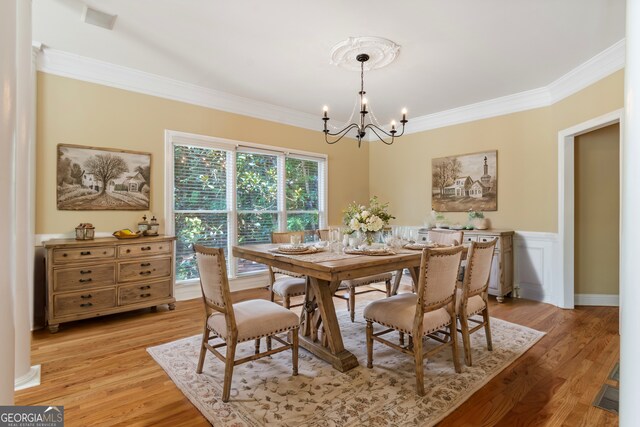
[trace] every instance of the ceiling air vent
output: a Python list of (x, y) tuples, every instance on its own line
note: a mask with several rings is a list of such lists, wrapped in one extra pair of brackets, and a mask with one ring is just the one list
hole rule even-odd
[(104, 28), (110, 30), (113, 28), (117, 15), (112, 15), (96, 10), (85, 5), (82, 15), (81, 20), (86, 23)]

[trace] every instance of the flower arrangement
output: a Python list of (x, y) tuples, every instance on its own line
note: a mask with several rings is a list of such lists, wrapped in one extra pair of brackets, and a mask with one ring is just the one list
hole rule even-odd
[(387, 212), (388, 203), (380, 203), (376, 195), (369, 200), (369, 206), (360, 205), (354, 202), (348, 205), (343, 212), (344, 216), (343, 218), (344, 224), (348, 227), (351, 232), (361, 232), (366, 233), (366, 240), (370, 245), (373, 239), (373, 233), (381, 231), (384, 227), (388, 225), (390, 220), (396, 218)]

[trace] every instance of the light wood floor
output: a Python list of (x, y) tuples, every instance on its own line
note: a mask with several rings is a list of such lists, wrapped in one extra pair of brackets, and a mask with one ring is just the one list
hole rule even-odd
[[(42, 364), (42, 385), (16, 393), (16, 405), (64, 405), (66, 426), (124, 425), (185, 426), (200, 426), (209, 424), (175, 386), (164, 372), (146, 352), (148, 347), (201, 333), (203, 314), (202, 302), (198, 299), (177, 303), (175, 312), (161, 308), (156, 312), (145, 310), (61, 325), (59, 334), (50, 334), (45, 330), (34, 332), (32, 343), (32, 364)], [(492, 300), (490, 311), (492, 316), (547, 332), (546, 336), (518, 360), (503, 371), (442, 422), (441, 426), (478, 426), (482, 425), (525, 426), (576, 426), (617, 425), (617, 416), (590, 405), (619, 357), (618, 309), (605, 307), (581, 307), (574, 310), (562, 310), (550, 305), (517, 299), (506, 299), (502, 305)], [(236, 300), (268, 297), (266, 290), (251, 290), (234, 294)], [(383, 297), (382, 293), (373, 292), (362, 296), (358, 300)], [(345, 308), (341, 301), (335, 301), (340, 310)]]

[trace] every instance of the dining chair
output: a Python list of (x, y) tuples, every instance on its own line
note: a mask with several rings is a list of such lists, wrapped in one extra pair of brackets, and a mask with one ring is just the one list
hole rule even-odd
[[(305, 295), (305, 288), (306, 276), (274, 267), (268, 266), (269, 278), (270, 300), (275, 303), (275, 295), (278, 295), (282, 301), (282, 305), (286, 308), (297, 307), (303, 303), (291, 305), (291, 298), (293, 297)], [(287, 232), (271, 232), (271, 242), (283, 244), (290, 243), (292, 236), (299, 236), (300, 242), (304, 242), (305, 231), (291, 231)]]
[[(390, 272), (355, 279), (351, 279), (342, 281), (333, 297), (347, 301), (347, 308), (350, 313), (350, 317), (352, 324), (355, 320), (355, 299), (357, 295), (378, 291), (379, 292), (385, 292), (387, 297), (391, 296), (393, 274)], [(385, 290), (384, 290), (368, 286), (377, 283), (385, 283)], [(368, 288), (356, 291), (356, 289), (366, 287)]]
[[(199, 358), (196, 373), (202, 374), (207, 349), (225, 364), (222, 401), (226, 403), (229, 399), (234, 366), (287, 350), (292, 350), (292, 375), (298, 375), (298, 337), (299, 319), (294, 313), (272, 302), (260, 299), (243, 301), (232, 305), (227, 275), (224, 251), (220, 248), (210, 248), (194, 244), (205, 310), (205, 321)], [(255, 339), (255, 350), (253, 355), (236, 360), (235, 356), (237, 344)], [(260, 353), (260, 339), (265, 336), (267, 351)], [(275, 334), (288, 333), (292, 338), (288, 342)], [(275, 349), (271, 348), (272, 338), (282, 345)], [(227, 346), (226, 355), (220, 353), (217, 348)], [(216, 339), (223, 341), (215, 344), (209, 342)]]
[[(470, 334), (484, 327), (488, 350), (492, 352), (492, 344), (490, 324), (488, 309), (488, 287), (496, 239), (488, 242), (471, 242), (467, 256), (467, 265), (461, 287), (457, 288), (456, 305), (456, 314), (460, 322), (460, 331), (462, 335), (466, 366), (472, 366), (472, 361), (470, 338)], [(469, 321), (476, 324), (471, 330), (469, 327)], [(482, 320), (472, 317), (481, 313)]]
[[(372, 302), (365, 307), (364, 316), (366, 321), (367, 367), (373, 368), (373, 342), (376, 341), (414, 357), (416, 373), (416, 386), (418, 395), (424, 396), (424, 359), (447, 346), (451, 346), (455, 372), (461, 372), (457, 346), (455, 309), (456, 299), (456, 279), (463, 249), (462, 245), (449, 248), (424, 249), (422, 253), (417, 294), (409, 293), (400, 294)], [(382, 335), (396, 331), (410, 335), (409, 345), (406, 347), (398, 345), (382, 338)], [(442, 344), (424, 353), (423, 352), (423, 340), (426, 336)], [(389, 328), (376, 333), (372, 332), (374, 322)]]
[(428, 235), (428, 240), (441, 245), (450, 246), (454, 245), (455, 246), (462, 244), (463, 240), (463, 231), (441, 230), (429, 230)]

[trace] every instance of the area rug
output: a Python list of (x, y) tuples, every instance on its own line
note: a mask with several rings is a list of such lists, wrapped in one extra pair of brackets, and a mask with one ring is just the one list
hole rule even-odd
[[(434, 425), (460, 405), (476, 391), (535, 344), (545, 333), (494, 318), (491, 322), (494, 351), (487, 351), (484, 330), (472, 334), (473, 367), (464, 366), (462, 347), (460, 342), (460, 358), (463, 371), (459, 375), (454, 372), (450, 348), (443, 349), (425, 363), (425, 397), (418, 397), (415, 391), (415, 369), (412, 357), (378, 343), (374, 343), (374, 369), (366, 368), (365, 323), (360, 306), (354, 323), (350, 323), (348, 311), (338, 311), (338, 318), (341, 325), (345, 347), (357, 356), (360, 366), (345, 373), (338, 372), (328, 364), (302, 349), (299, 355), (299, 376), (291, 377), (291, 353), (285, 352), (234, 367), (231, 400), (227, 404), (220, 401), (224, 374), (224, 364), (211, 354), (207, 355), (203, 374), (195, 374), (201, 336), (195, 336), (146, 349), (183, 393), (214, 426), (343, 426)], [(236, 358), (253, 354), (254, 342), (248, 342), (238, 345)]]

